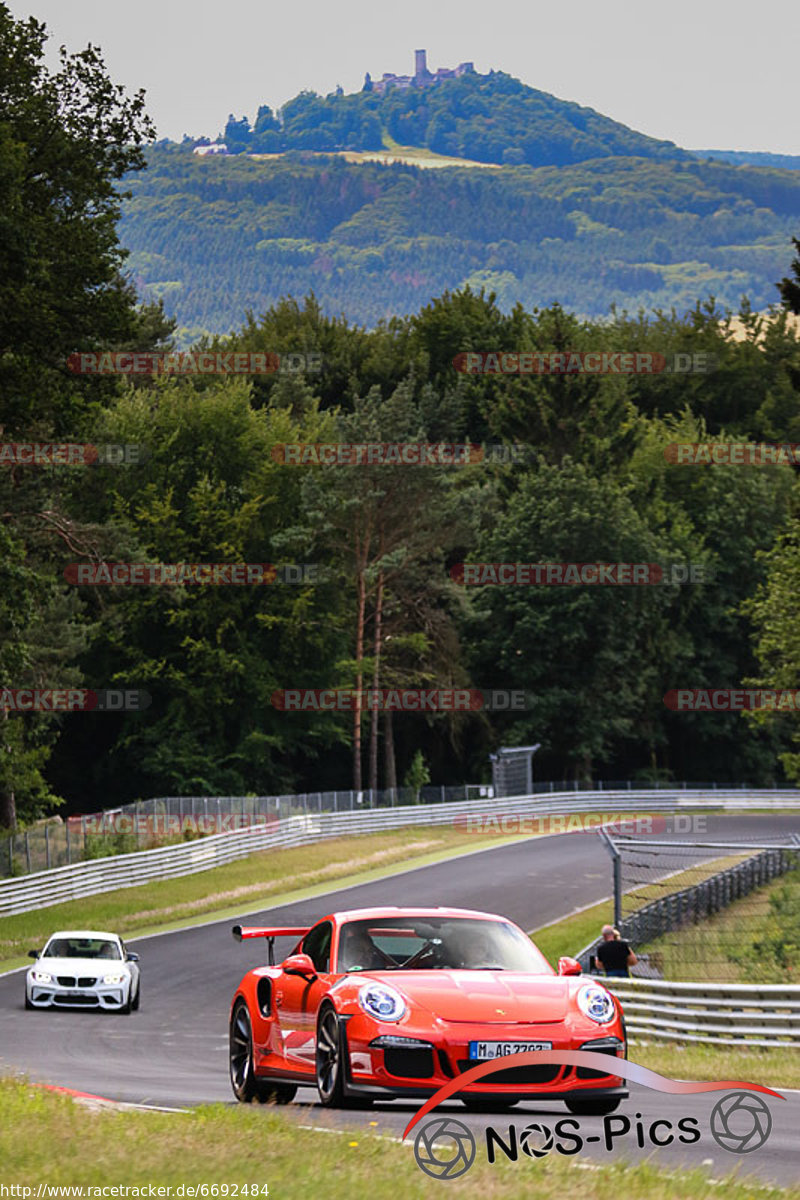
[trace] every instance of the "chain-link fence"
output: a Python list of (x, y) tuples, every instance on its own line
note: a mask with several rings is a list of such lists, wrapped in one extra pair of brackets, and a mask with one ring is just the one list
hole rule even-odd
[(231, 797), (170, 797), (150, 799), (103, 812), (47, 820), (10, 835), (0, 836), (0, 878), (12, 877), (115, 854), (142, 850), (208, 835), (268, 824), (287, 817), (459, 801), (492, 797), (491, 785), (462, 785), (443, 787), (402, 788), (377, 791), (331, 791), (292, 795)]
[(647, 968), (641, 973), (677, 981), (702, 979), (720, 982), (800, 982), (800, 962), (796, 953), (800, 938), (800, 837), (795, 835), (762, 841), (687, 842), (605, 838), (613, 860), (615, 923), (623, 940), (630, 943)]

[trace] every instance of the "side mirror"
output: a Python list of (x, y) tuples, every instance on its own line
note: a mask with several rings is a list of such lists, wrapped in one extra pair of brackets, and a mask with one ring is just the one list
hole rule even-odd
[(126, 957), (126, 961), (134, 963), (137, 963), (141, 960), (138, 954), (134, 952), (127, 952)]
[(582, 974), (583, 970), (579, 961), (569, 956), (561, 956), (558, 961), (558, 976), (573, 976)]
[(28, 952), (28, 957), (32, 959), (38, 959), (42, 951), (33, 949)]
[(286, 959), (282, 965), (283, 974), (294, 976), (298, 976), (306, 979), (312, 983), (318, 976), (311, 958), (306, 953), (297, 953)]

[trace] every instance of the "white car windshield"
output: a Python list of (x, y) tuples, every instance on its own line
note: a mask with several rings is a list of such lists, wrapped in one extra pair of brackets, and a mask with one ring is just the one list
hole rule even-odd
[(123, 957), (118, 943), (107, 939), (71, 937), (59, 937), (51, 939), (44, 951), (42, 957), (55, 958), (73, 958), (88, 959), (119, 960)]
[(368, 919), (349, 922), (343, 926), (340, 935), (338, 958), (338, 971), (424, 969), (489, 969), (519, 971), (538, 974), (552, 974), (552, 969), (533, 943), (519, 929), (504, 921), (435, 916), (409, 917), (400, 916), (393, 918)]

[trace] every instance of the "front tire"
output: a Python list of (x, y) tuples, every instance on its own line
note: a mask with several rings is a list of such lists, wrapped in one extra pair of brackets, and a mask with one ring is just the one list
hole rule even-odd
[(321, 1104), (326, 1107), (344, 1107), (344, 1080), (345, 1050), (336, 1012), (329, 1004), (321, 1011), (318, 1021), (315, 1058), (316, 1070), (316, 1080)]
[(131, 1011), (138, 1011), (140, 1006), (140, 1002), (141, 984), (139, 983), (134, 1000), (131, 1003)]
[(604, 1116), (616, 1110), (622, 1101), (620, 1097), (599, 1097), (595, 1099), (587, 1099), (583, 1098), (565, 1099), (566, 1106), (570, 1112), (577, 1116)]
[(27, 987), (25, 993), (24, 1004), (25, 1010), (31, 1011), (35, 1007), (30, 1000), (28, 996)]
[(253, 1061), (252, 1027), (248, 1008), (245, 1002), (241, 999), (236, 1002), (231, 1018), (229, 1034), (229, 1066), (232, 1089), (237, 1100), (243, 1103), (250, 1103), (257, 1097), (257, 1089)]

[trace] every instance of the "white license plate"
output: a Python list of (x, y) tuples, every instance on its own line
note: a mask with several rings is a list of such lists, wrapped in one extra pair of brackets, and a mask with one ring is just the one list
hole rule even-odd
[(520, 1053), (548, 1050), (552, 1049), (552, 1042), (534, 1042), (488, 1041), (484, 1042), (472, 1041), (469, 1045), (469, 1059), (474, 1060), (490, 1060)]

